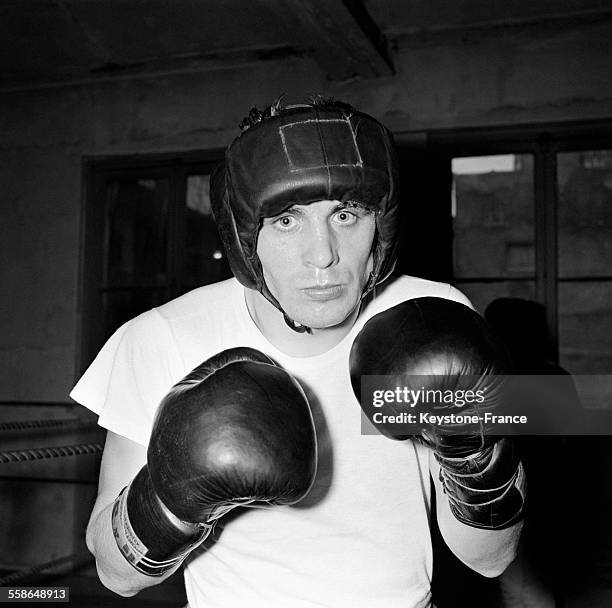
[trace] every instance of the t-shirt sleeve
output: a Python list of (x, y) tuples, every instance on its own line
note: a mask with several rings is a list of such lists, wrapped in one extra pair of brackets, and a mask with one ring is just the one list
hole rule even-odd
[(447, 299), (452, 300), (465, 305), (474, 310), (475, 310), (473, 305), (469, 299), (460, 290), (449, 284), (448, 287), (448, 292), (446, 296)]
[(163, 318), (153, 309), (130, 321), (117, 330), (106, 343), (70, 393), (71, 398), (99, 415), (98, 425), (145, 446), (148, 442), (155, 413), (160, 402), (172, 385), (183, 376), (180, 360), (172, 334)]

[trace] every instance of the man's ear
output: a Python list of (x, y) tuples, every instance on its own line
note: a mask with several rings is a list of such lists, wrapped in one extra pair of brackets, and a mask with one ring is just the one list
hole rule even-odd
[(368, 277), (370, 277), (372, 273), (374, 266), (374, 250), (371, 250), (370, 254), (368, 259), (367, 268)]

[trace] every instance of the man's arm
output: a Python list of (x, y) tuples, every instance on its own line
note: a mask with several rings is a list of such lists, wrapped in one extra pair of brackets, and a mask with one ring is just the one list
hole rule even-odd
[(453, 514), (450, 508), (449, 501), (440, 480), (440, 467), (432, 451), (430, 455), (430, 470), (434, 483), (436, 495), (436, 513), (439, 529), (447, 545), (451, 550), (464, 564), (485, 577), (495, 577), (500, 575), (509, 565), (515, 557), (522, 527), (522, 520), (511, 526), (500, 530), (491, 530), (476, 528), (460, 522)]
[(121, 491), (131, 481), (146, 462), (146, 448), (130, 440), (108, 431), (101, 465), (98, 494), (87, 528), (86, 539), (87, 546), (95, 557), (98, 574), (101, 582), (112, 591), (122, 596), (132, 596), (145, 588), (159, 584), (173, 573), (178, 567), (161, 576), (152, 577), (140, 573), (128, 563), (119, 550), (112, 529), (112, 511), (114, 502)]
[[(525, 503), (525, 474), (512, 439), (494, 436), (486, 424), (483, 413), (504, 406), (509, 398), (505, 376), (512, 369), (505, 348), (478, 314), (463, 304), (438, 298), (425, 297), (406, 301), (372, 317), (359, 333), (351, 349), (350, 366), (353, 389), (365, 413), (380, 432), (395, 439), (404, 439), (418, 433), (419, 440), (430, 448), (430, 471), (435, 482), (439, 528), (448, 546), (466, 565), (486, 576), (495, 576), (501, 573), (514, 557)], [(419, 417), (420, 425), (415, 428), (397, 423), (406, 408), (394, 399), (392, 386), (429, 396), (418, 405), (426, 405), (441, 416)], [(377, 376), (378, 392), (386, 394), (388, 387), (392, 398), (381, 416), (376, 409), (384, 404), (374, 402), (372, 389), (366, 387), (362, 400), (361, 380), (365, 376)], [(457, 423), (447, 415), (458, 411), (463, 415)], [(476, 399), (464, 400), (469, 393)], [(478, 422), (468, 423), (474, 417)]]

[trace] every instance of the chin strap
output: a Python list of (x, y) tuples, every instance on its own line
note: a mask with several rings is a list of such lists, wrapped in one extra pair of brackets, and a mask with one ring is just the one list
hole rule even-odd
[(287, 314), (283, 313), (284, 319), (287, 325), (293, 330), (298, 333), (305, 333), (312, 334), (312, 330), (310, 327), (297, 323), (287, 316)]

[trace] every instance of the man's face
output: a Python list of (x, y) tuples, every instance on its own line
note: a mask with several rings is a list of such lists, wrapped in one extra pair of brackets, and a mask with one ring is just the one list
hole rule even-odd
[(375, 231), (375, 215), (363, 207), (325, 200), (305, 205), (295, 205), (277, 216), (264, 219), (258, 238), (257, 249), (267, 287), (290, 318), (301, 324), (315, 329), (331, 327), (342, 323), (356, 307), (371, 271), (373, 262), (372, 247)]

